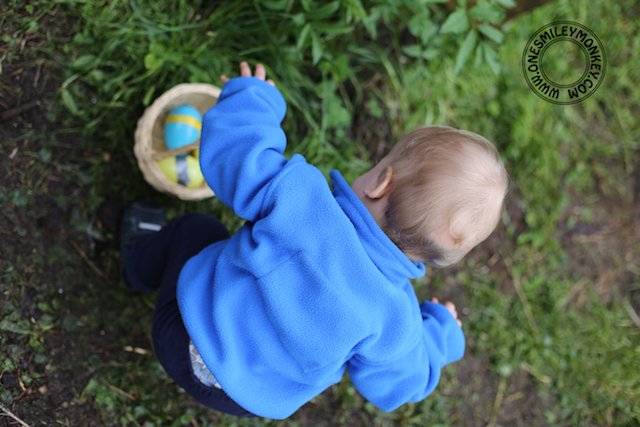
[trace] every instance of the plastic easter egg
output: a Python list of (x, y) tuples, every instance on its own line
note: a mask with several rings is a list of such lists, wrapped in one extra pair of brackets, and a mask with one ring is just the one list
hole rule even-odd
[(199, 162), (195, 157), (189, 155), (183, 156), (169, 157), (158, 161), (158, 165), (165, 175), (173, 182), (178, 183), (192, 189), (200, 187), (204, 183), (204, 178), (200, 169)]
[(184, 104), (171, 110), (165, 120), (164, 130), (165, 142), (168, 150), (170, 150), (190, 144), (196, 141), (200, 138), (200, 134), (202, 123), (202, 117), (198, 110), (192, 106)]

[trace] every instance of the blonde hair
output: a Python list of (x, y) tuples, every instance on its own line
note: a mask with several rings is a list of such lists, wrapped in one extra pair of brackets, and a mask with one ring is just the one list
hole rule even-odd
[[(508, 176), (502, 161), (494, 145), (483, 137), (474, 133), (443, 126), (428, 126), (414, 131), (402, 138), (392, 152), (392, 162), (391, 191), (387, 210), (381, 227), (394, 243), (412, 260), (425, 262), (439, 266), (446, 266), (457, 262), (476, 245), (487, 238), (496, 227), (501, 216), (508, 185)], [(449, 235), (445, 237), (451, 244), (442, 244), (442, 232)]]

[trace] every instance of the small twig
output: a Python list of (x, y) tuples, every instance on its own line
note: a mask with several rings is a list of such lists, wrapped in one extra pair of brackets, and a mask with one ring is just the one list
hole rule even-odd
[(9, 49), (5, 50), (4, 49), (4, 53), (0, 59), (0, 63), (2, 63), (7, 56), (9, 52)]
[(13, 139), (5, 132), (4, 127), (7, 127), (5, 126), (0, 126), (0, 132), (5, 136), (5, 140), (10, 143), (11, 142), (13, 142)]
[(83, 250), (71, 239), (69, 239), (69, 241), (83, 259), (92, 269), (99, 277), (104, 278), (104, 275), (102, 271), (91, 261)]
[(185, 20), (185, 25), (189, 24), (195, 13), (195, 9), (191, 9), (187, 15), (187, 16)]
[(0, 404), (0, 410), (5, 413), (3, 414), (12, 418), (23, 426), (26, 427), (30, 427), (29, 425), (14, 414), (7, 408), (1, 403)]
[(512, 276), (513, 284), (520, 299), (523, 305), (524, 310), (529, 323), (537, 343), (540, 344), (541, 340), (539, 332), (533, 314), (530, 304), (527, 297), (522, 288), (522, 286), (519, 278)]
[(525, 362), (521, 362), (521, 369), (533, 376), (537, 379), (543, 383), (548, 384), (551, 382), (551, 378), (548, 376), (541, 373), (534, 367)]
[(106, 386), (120, 394), (124, 396), (133, 401), (137, 400), (136, 399), (135, 397), (128, 393), (110, 384), (105, 380), (101, 377), (100, 379)]
[(41, 62), (39, 62), (37, 67), (36, 74), (34, 79), (33, 86), (34, 88), (37, 87), (37, 86), (40, 76), (43, 63)]
[(148, 355), (152, 353), (150, 351), (139, 347), (126, 346), (122, 348), (124, 351), (131, 352), (142, 355)]
[(511, 267), (511, 261), (506, 259), (501, 253), (501, 257), (509, 275), (510, 275), (513, 285), (523, 306), (524, 311), (533, 333), (537, 344), (541, 344), (541, 339), (533, 314), (530, 304), (526, 295), (523, 290), (520, 278), (515, 276)]
[(20, 106), (10, 109), (0, 114), (0, 117), (4, 122), (12, 117), (23, 113), (24, 112), (36, 107), (40, 105), (40, 101), (36, 100), (29, 102)]
[(486, 427), (495, 427), (497, 419), (504, 395), (506, 388), (506, 378), (503, 376), (501, 376), (496, 397), (493, 408), (491, 418)]
[(626, 300), (625, 299), (623, 303), (631, 318), (637, 327), (640, 328), (640, 318), (630, 303)]
[[(16, 75), (18, 75), (24, 71), (24, 68), (20, 68), (16, 70), (5, 76), (2, 76), (6, 79), (7, 79)], [(4, 56), (7, 56), (5, 55), (4, 54), (2, 59), (4, 59)]]
[(197, 422), (193, 416), (194, 415), (188, 414), (187, 414), (191, 422), (194, 427), (199, 427), (198, 423)]

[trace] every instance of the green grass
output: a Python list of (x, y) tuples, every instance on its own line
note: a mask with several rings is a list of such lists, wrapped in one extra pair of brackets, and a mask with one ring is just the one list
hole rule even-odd
[[(1, 322), (3, 378), (18, 376), (26, 388), (55, 383), (56, 378), (81, 377), (57, 399), (61, 411), (37, 416), (44, 422), (77, 418), (81, 407), (107, 425), (293, 426), (340, 425), (386, 426), (573, 425), (635, 426), (640, 424), (640, 329), (631, 313), (640, 306), (640, 252), (632, 175), (639, 166), (640, 62), (636, 55), (640, 42), (637, 6), (632, 3), (558, 1), (505, 24), (500, 47), (482, 32), (474, 49), (465, 49), (465, 42), (482, 22), (461, 19), (441, 4), (416, 1), (344, 2), (233, 1), (227, 2), (62, 0), (55, 3), (10, 1), (0, 17), (9, 50), (0, 62), (4, 71), (20, 60), (19, 41), (32, 34), (42, 40), (31, 63), (58, 64), (57, 95), (45, 111), (50, 133), (20, 122), (20, 134), (3, 142), (0, 197), (4, 222), (0, 231), (8, 240), (23, 235), (35, 246), (3, 254)], [(289, 138), (288, 155), (299, 151), (326, 173), (336, 167), (350, 180), (367, 170), (403, 133), (424, 124), (444, 124), (478, 132), (496, 143), (510, 171), (511, 186), (506, 213), (497, 233), (456, 267), (434, 271), (415, 283), (420, 298), (452, 299), (462, 314), (468, 346), (464, 360), (446, 368), (441, 383), (433, 396), (390, 413), (381, 412), (362, 399), (346, 379), (315, 399), (287, 421), (246, 420), (215, 414), (193, 404), (167, 376), (153, 356), (122, 351), (125, 346), (150, 349), (148, 333), (153, 311), (154, 296), (131, 296), (117, 285), (117, 250), (108, 245), (100, 252), (90, 250), (86, 232), (102, 203), (116, 196), (126, 202), (150, 196), (167, 206), (171, 217), (195, 210), (217, 215), (233, 230), (242, 223), (215, 199), (187, 203), (154, 192), (143, 180), (132, 152), (134, 128), (146, 105), (174, 84), (191, 80), (218, 84), (219, 74), (236, 75), (239, 61), (263, 62), (290, 104), (284, 126)], [(608, 51), (607, 74), (600, 89), (584, 103), (562, 107), (545, 102), (530, 92), (519, 65), (525, 41), (540, 27), (555, 20), (575, 20), (594, 30)], [(17, 387), (2, 389), (0, 399), (26, 417)], [(68, 242), (77, 241), (106, 275), (98, 278)], [(38, 367), (34, 375), (20, 366), (26, 356)], [(17, 166), (7, 160), (14, 147), (20, 147)], [(52, 227), (66, 231), (48, 235)]]

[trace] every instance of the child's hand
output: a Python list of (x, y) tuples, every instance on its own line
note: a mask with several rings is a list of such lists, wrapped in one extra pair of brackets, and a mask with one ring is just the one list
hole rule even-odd
[[(270, 79), (265, 80), (266, 78), (266, 70), (262, 64), (257, 64), (255, 69), (255, 73), (254, 77), (264, 81), (275, 87), (274, 81)], [(242, 61), (240, 64), (241, 77), (252, 77), (252, 73), (250, 67), (247, 62)], [(226, 75), (222, 75), (220, 78), (223, 84), (227, 83), (230, 79)]]
[[(450, 302), (445, 302), (443, 305), (446, 307), (456, 320), (459, 326), (461, 327), (462, 325), (461, 321), (458, 318), (457, 311), (454, 304)], [(435, 297), (431, 299), (431, 302), (438, 304), (439, 304), (439, 300)]]

